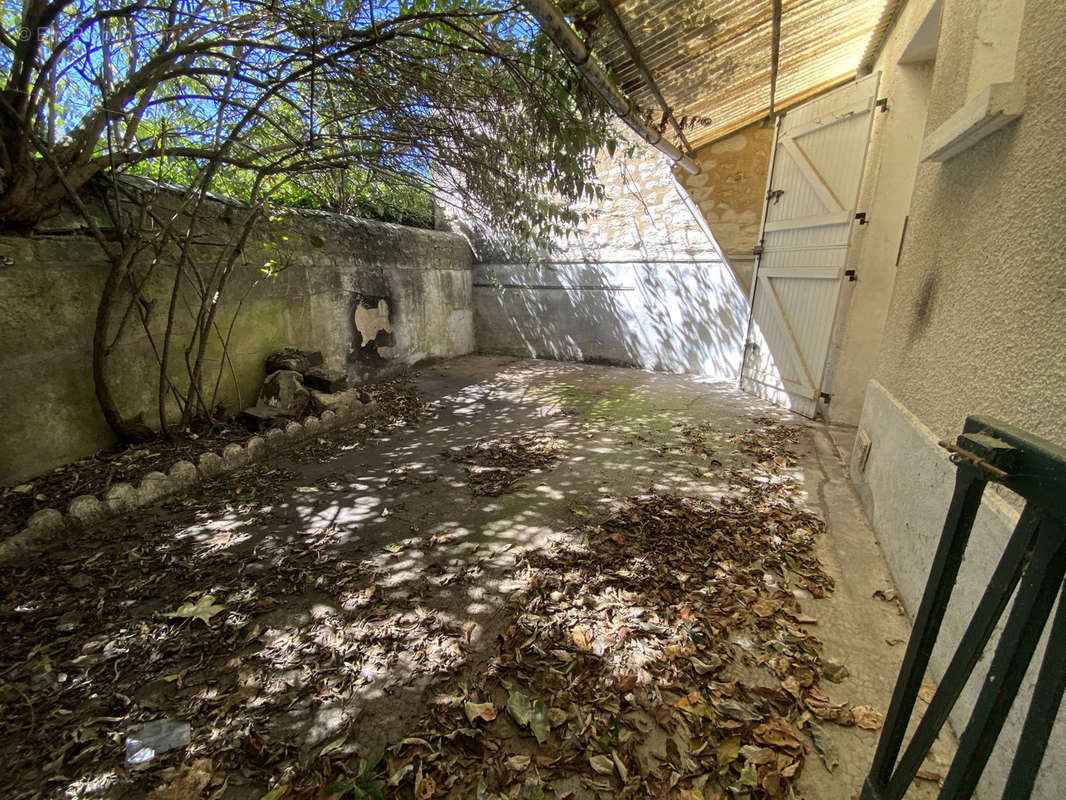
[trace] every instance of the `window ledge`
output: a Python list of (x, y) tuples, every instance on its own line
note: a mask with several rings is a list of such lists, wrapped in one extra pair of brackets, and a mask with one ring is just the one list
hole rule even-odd
[(963, 107), (924, 139), (921, 154), (921, 162), (943, 162), (959, 154), (1019, 117), (1022, 113), (1024, 105), (1024, 84), (1020, 81), (990, 84)]

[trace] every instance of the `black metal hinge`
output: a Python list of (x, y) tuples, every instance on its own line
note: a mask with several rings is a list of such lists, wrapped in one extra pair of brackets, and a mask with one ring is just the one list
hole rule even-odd
[(875, 106), (880, 107), (882, 113), (889, 111), (888, 104), (888, 97), (878, 99), (875, 103)]
[(767, 192), (767, 200), (772, 201), (776, 204), (784, 193), (784, 190), (780, 189), (772, 190)]
[(822, 402), (827, 405), (831, 402), (831, 396), (829, 393), (821, 392), (819, 396)]
[(868, 221), (866, 212), (859, 212), (855, 214), (855, 219), (858, 220), (860, 225), (868, 224)]
[(760, 243), (754, 247), (752, 252), (754, 256), (760, 256), (763, 251), (763, 247)]
[(857, 280), (856, 269), (845, 269), (844, 274), (851, 283)]

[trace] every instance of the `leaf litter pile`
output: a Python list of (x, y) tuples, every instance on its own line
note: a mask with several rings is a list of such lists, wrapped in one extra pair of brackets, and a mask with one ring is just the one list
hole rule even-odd
[(485, 496), (497, 496), (513, 491), (522, 477), (531, 473), (553, 467), (561, 458), (562, 442), (554, 436), (541, 433), (527, 433), (507, 438), (481, 442), (455, 450), (445, 451), (445, 455), (454, 462), (466, 465), (467, 480), (473, 494)]
[[(195, 461), (204, 451), (220, 452), (223, 447), (232, 443), (242, 444), (259, 432), (251, 431), (235, 419), (214, 422), (196, 421), (188, 428), (168, 438), (141, 444), (124, 444), (102, 450), (92, 455), (58, 467), (14, 486), (0, 487), (0, 538), (16, 533), (33, 513), (44, 508), (65, 509), (74, 498), (84, 494), (102, 496), (115, 484), (121, 482), (135, 483), (154, 470), (165, 472), (179, 460)], [(360, 389), (377, 402), (379, 421), (391, 425), (414, 425), (431, 414), (411, 383), (401, 380), (360, 385)], [(321, 455), (322, 448), (306, 447), (314, 455)]]
[(375, 401), (379, 412), (387, 415), (392, 425), (414, 425), (432, 415), (432, 411), (423, 400), (416, 387), (406, 379), (379, 383), (364, 384), (359, 387)]
[[(795, 487), (779, 471), (794, 460), (795, 429), (780, 426), (735, 437), (734, 445), (760, 462), (754, 473), (729, 472), (735, 493), (716, 501), (660, 495), (632, 498), (599, 523), (589, 522), (540, 549), (522, 553), (510, 576), (521, 587), (493, 617), (494, 653), (475, 651), (470, 628), (458, 629), (429, 602), (432, 586), (480, 579), (476, 564), (462, 575), (425, 570), (410, 586), (387, 589), (389, 574), (332, 549), (327, 534), (302, 536), (266, 551), (240, 529), (221, 528), (205, 539), (174, 538), (167, 525), (155, 524), (167, 536), (132, 545), (127, 532), (116, 528), (93, 544), (77, 542), (26, 568), (3, 570), (10, 604), (3, 617), (7, 645), (0, 659), (0, 740), (10, 797), (119, 798), (134, 780), (134, 796), (158, 800), (347, 800), (351, 798), (566, 798), (657, 797), (693, 800), (794, 797), (793, 783), (813, 753), (835, 766), (821, 727), (826, 723), (877, 729), (881, 715), (868, 706), (833, 705), (819, 683), (844, 677), (844, 667), (823, 660), (800, 599), (822, 596), (833, 587), (812, 550), (823, 523), (794, 504)], [(386, 749), (366, 750), (347, 733), (311, 748), (276, 725), (279, 714), (358, 701), (360, 690), (394, 693), (416, 672), (427, 674), (425, 716), (413, 710), (402, 727), (379, 732)], [(445, 455), (494, 476), (471, 488), (484, 494), (510, 491), (525, 474), (555, 465), (562, 443), (539, 434), (476, 444)], [(288, 472), (252, 469), (233, 476), (239, 488), (205, 484), (201, 517), (212, 507), (243, 514), (248, 531), (273, 524), (271, 507), (258, 504)], [(184, 742), (139, 779), (121, 756), (139, 722), (185, 720)], [(371, 427), (418, 422), (430, 413), (410, 387), (393, 386), (377, 397), (381, 417), (336, 436), (362, 439)], [(318, 592), (338, 598), (338, 610), (295, 628), (275, 616)], [(265, 790), (232, 794), (240, 786)]]
[(442, 700), (422, 731), (390, 750), (385, 761), (390, 796), (428, 797), (491, 798), (679, 797), (683, 799), (795, 797), (791, 786), (814, 750), (830, 770), (836, 765), (821, 728), (823, 722), (877, 729), (881, 714), (869, 706), (832, 705), (818, 684), (823, 678), (839, 680), (846, 674), (840, 665), (821, 662), (818, 641), (796, 596), (822, 596), (833, 587), (813, 553), (813, 540), (824, 529), (820, 519), (785, 502), (757, 508), (738, 498), (719, 502), (654, 494), (632, 499), (603, 522), (580, 529), (575, 540), (526, 555), (520, 564), (527, 586), (511, 603), (515, 619), (498, 642), (497, 656), (473, 679)]
[(742, 434), (734, 437), (730, 440), (737, 446), (739, 451), (752, 456), (759, 463), (765, 465), (772, 464), (781, 468), (792, 466), (796, 463), (796, 454), (791, 446), (795, 442), (798, 428), (794, 426), (778, 424), (772, 417), (754, 417), (753, 421), (761, 427), (747, 430)]
[(717, 432), (712, 424), (706, 423), (691, 424), (687, 423), (676, 423), (673, 427), (678, 438), (678, 442), (662, 443), (658, 444), (654, 449), (661, 456), (683, 454), (701, 456), (708, 459), (714, 459), (715, 451), (708, 439), (713, 441)]

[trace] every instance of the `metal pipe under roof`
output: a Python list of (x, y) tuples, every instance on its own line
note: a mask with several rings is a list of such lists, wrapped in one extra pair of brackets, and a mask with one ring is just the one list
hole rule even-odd
[(593, 88), (624, 123), (646, 142), (669, 157), (677, 164), (691, 174), (697, 174), (701, 171), (698, 162), (686, 155), (659, 133), (647, 125), (636, 113), (636, 106), (611, 81), (604, 71), (591, 57), (591, 51), (574, 31), (560, 11), (551, 0), (522, 0), (522, 4), (537, 20), (542, 30), (578, 69)]
[(682, 129), (650, 71), (610, 0), (597, 0), (602, 13), (622, 43), (628, 56), (647, 87), (659, 104), (666, 120), (672, 125), (682, 146), (687, 155), (692, 155), (693, 151)]

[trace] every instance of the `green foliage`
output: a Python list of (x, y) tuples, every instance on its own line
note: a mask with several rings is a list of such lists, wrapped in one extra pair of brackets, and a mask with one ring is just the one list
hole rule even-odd
[(282, 272), (286, 265), (277, 259), (269, 259), (259, 268), (259, 272), (266, 276), (271, 278), (275, 277)]
[[(603, 195), (592, 171), (594, 154), (604, 145), (614, 149), (608, 111), (529, 18), (502, 0), (241, 0), (211, 4), (196, 0), (75, 0), (58, 4), (26, 2), (19, 16), (7, 12), (0, 41), (0, 66), (8, 72), (0, 106), (0, 141), (8, 158), (0, 200), (0, 224), (41, 212), (64, 193), (57, 171), (76, 187), (100, 171), (125, 171), (244, 199), (269, 197), (277, 204), (332, 210), (417, 225), (432, 225), (432, 194), (477, 212), (504, 236), (522, 239), (554, 238), (580, 218), (569, 205)], [(23, 176), (34, 184), (33, 202), (26, 203)], [(22, 40), (19, 31), (45, 31)]]
[[(271, 193), (271, 201), (278, 206), (328, 211), (422, 228), (432, 228), (434, 223), (431, 187), (417, 188), (405, 184), (373, 179), (370, 174), (350, 168), (322, 173), (294, 174), (284, 181), (278, 181)], [(129, 165), (125, 173), (180, 186), (192, 185), (196, 179), (195, 164), (183, 159), (168, 158), (150, 160)], [(231, 198), (248, 199), (255, 181), (254, 170), (231, 167), (220, 169), (210, 186), (210, 191)]]
[(364, 800), (364, 798), (372, 798), (379, 800), (384, 797), (385, 781), (377, 776), (382, 759), (380, 755), (373, 760), (359, 759), (355, 776), (338, 781), (329, 787), (329, 792), (336, 796), (336, 800), (344, 800), (349, 797), (355, 800)]
[(433, 228), (433, 203), (429, 188), (420, 189), (402, 184), (396, 185), (383, 180), (373, 181), (365, 174), (361, 180), (349, 174), (329, 173), (321, 176), (299, 177), (276, 193), (273, 200), (276, 204), (296, 208), (307, 208), (341, 213), (416, 227)]

